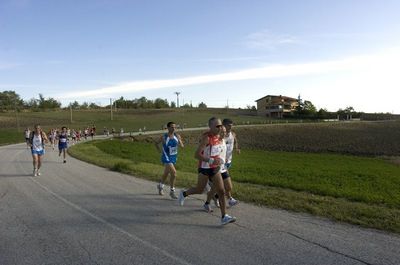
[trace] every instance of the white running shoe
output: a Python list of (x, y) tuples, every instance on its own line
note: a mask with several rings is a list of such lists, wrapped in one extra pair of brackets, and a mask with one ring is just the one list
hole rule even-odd
[(33, 169), (33, 174), (32, 174), (35, 178), (37, 175), (37, 170), (35, 169)]
[(206, 202), (203, 206), (206, 212), (210, 213), (214, 211), (213, 210), (210, 205), (211, 204), (206, 204)]
[(228, 203), (230, 207), (232, 207), (238, 204), (239, 202), (239, 201), (235, 199), (233, 197), (229, 199)]
[(158, 192), (159, 190), (159, 195), (163, 195), (164, 193), (163, 188), (164, 190), (164, 184), (159, 183), (158, 185), (157, 183)]
[(37, 176), (40, 176), (41, 174), (38, 169), (37, 171)]
[(173, 199), (178, 199), (178, 198), (175, 193), (175, 190), (171, 190), (170, 193), (170, 197)]
[(215, 207), (220, 208), (219, 200), (214, 196), (212, 198), (214, 202), (215, 206)]
[(221, 218), (221, 225), (225, 225), (229, 223), (232, 223), (236, 221), (236, 218), (228, 215), (229, 214), (225, 214), (223, 218)]
[(179, 195), (178, 201), (180, 206), (183, 206), (184, 204), (185, 196), (184, 198), (183, 191), (181, 191)]

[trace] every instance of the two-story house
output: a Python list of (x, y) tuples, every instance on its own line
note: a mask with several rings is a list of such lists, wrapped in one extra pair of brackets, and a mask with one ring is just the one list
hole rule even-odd
[(281, 95), (277, 96), (271, 95), (266, 96), (256, 100), (257, 106), (257, 111), (258, 115), (263, 116), (274, 118), (283, 118), (283, 116), (294, 112), (296, 108), (299, 104), (297, 99)]

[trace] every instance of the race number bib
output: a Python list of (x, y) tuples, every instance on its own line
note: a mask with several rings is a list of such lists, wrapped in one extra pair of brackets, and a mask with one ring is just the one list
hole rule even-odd
[(169, 149), (169, 155), (176, 155), (178, 152), (178, 147), (174, 147), (170, 146)]

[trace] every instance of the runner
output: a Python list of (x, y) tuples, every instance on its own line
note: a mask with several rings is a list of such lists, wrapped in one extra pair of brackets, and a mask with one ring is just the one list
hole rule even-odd
[(28, 149), (30, 147), (30, 143), (29, 141), (31, 132), (29, 127), (27, 127), (24, 132), (25, 139), (27, 146)]
[(34, 131), (31, 132), (29, 139), (29, 144), (30, 144), (33, 161), (33, 176), (40, 176), (41, 174), (39, 170), (40, 170), (42, 162), (43, 157), (45, 153), (44, 147), (46, 142), (48, 142), (48, 139), (46, 135), (42, 130), (40, 126), (38, 124), (34, 126)]
[(52, 129), (51, 132), (51, 140), (52, 148), (54, 151), (55, 147), (57, 138), (58, 130), (58, 129)]
[(206, 186), (208, 181), (212, 181), (216, 192), (219, 196), (220, 209), (221, 213), (221, 224), (224, 225), (236, 221), (236, 218), (226, 214), (226, 205), (224, 193), (224, 187), (220, 169), (224, 161), (219, 157), (223, 151), (222, 141), (220, 139), (220, 132), (223, 126), (220, 119), (213, 117), (208, 121), (209, 131), (203, 134), (201, 141), (195, 153), (195, 157), (199, 160), (199, 173), (197, 186), (181, 192), (179, 196), (179, 203), (182, 207), (186, 197), (193, 194), (201, 194)]
[[(185, 147), (182, 141), (181, 136), (175, 133), (176, 127), (176, 123), (172, 122), (167, 123), (168, 133), (166, 133), (162, 136), (160, 138), (155, 144), (158, 151), (162, 153), (161, 160), (164, 165), (164, 172), (157, 187), (160, 195), (163, 195), (164, 191), (164, 183), (168, 175), (170, 175), (170, 197), (177, 200), (177, 196), (175, 194), (175, 186), (176, 172), (175, 165), (177, 160), (178, 150), (178, 146)], [(159, 144), (162, 143), (162, 149), (161, 151)]]
[(60, 157), (63, 152), (63, 163), (66, 163), (66, 153), (68, 142), (68, 136), (67, 129), (64, 125), (64, 128), (63, 126), (60, 133), (59, 133), (57, 137), (59, 142), (58, 145), (59, 151), (59, 155)]
[[(236, 135), (231, 129), (233, 123), (231, 119), (224, 119), (222, 123), (224, 124), (223, 131), (221, 134), (225, 147), (224, 149), (225, 153), (221, 156), (225, 161), (224, 165), (221, 168), (221, 173), (224, 183), (225, 190), (225, 194), (228, 199), (228, 203), (230, 207), (235, 206), (239, 202), (232, 197), (231, 193), (232, 189), (232, 185), (231, 178), (229, 172), (230, 167), (232, 162), (233, 150), (236, 149), (237, 153), (240, 154), (240, 151), (237, 140)], [(204, 209), (208, 212), (212, 212), (210, 204), (211, 199), (219, 198), (215, 193), (214, 189), (210, 189), (212, 190), (207, 193), (207, 199), (204, 205)], [(217, 208), (219, 206), (216, 202)]]

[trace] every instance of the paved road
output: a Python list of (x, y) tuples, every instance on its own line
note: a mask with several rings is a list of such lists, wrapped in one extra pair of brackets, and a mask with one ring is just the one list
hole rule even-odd
[(30, 153), (23, 144), (0, 147), (0, 264), (188, 264), (385, 264), (400, 264), (400, 236), (333, 222), (311, 216), (258, 207), (243, 203), (229, 211), (238, 218), (237, 222), (223, 227), (219, 225), (219, 213), (209, 214), (202, 211), (200, 197), (188, 199), (184, 207), (179, 207), (176, 201), (157, 195), (155, 183), (113, 172), (69, 158), (67, 164), (63, 164), (55, 151), (47, 151), (41, 177), (31, 177), (32, 167)]

